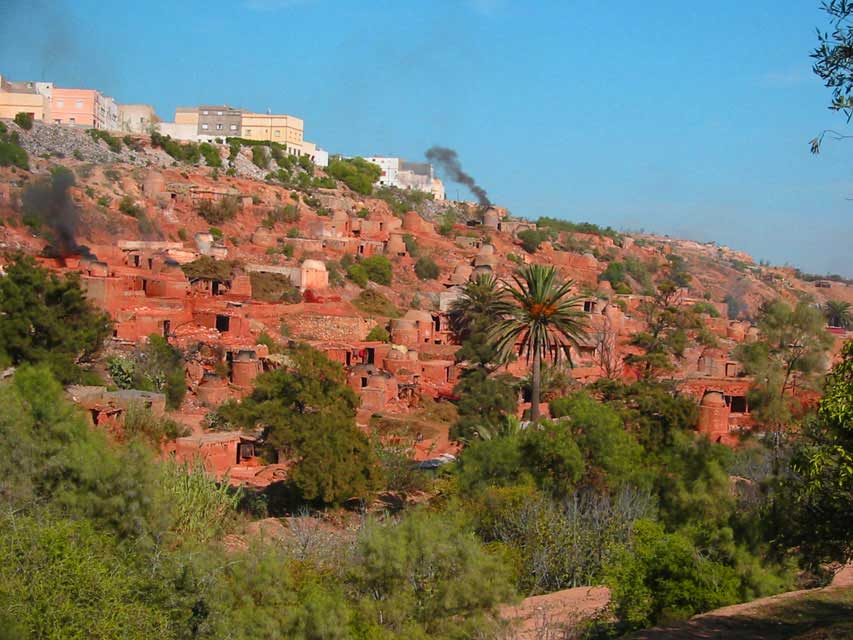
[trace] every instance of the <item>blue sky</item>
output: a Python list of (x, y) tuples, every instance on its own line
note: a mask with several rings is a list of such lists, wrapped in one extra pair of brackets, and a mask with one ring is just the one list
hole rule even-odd
[[(97, 88), (123, 102), (149, 102), (169, 121), (176, 106), (222, 102), (247, 109), (290, 113), (305, 118), (306, 138), (334, 152), (350, 155), (399, 155), (416, 161), (434, 143), (456, 149), (466, 170), (482, 184), (495, 202), (529, 218), (545, 215), (723, 243), (774, 263), (853, 276), (853, 189), (849, 160), (853, 142), (827, 142), (820, 157), (808, 154), (808, 140), (825, 128), (846, 129), (844, 118), (825, 109), (831, 95), (811, 73), (808, 53), (815, 43), (815, 27), (826, 23), (816, 0), (719, 0), (707, 3), (661, 0), (644, 3), (604, 3), (597, 0), (524, 1), (504, 0), (398, 0), (394, 1), (270, 0), (116, 3), (88, 0), (69, 2), (0, 1), (0, 72), (14, 79), (46, 79), (61, 85)], [(449, 196), (471, 197), (460, 186), (447, 184)]]

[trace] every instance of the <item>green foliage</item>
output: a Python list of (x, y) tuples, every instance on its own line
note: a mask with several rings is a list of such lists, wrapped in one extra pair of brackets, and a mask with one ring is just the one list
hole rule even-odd
[(122, 149), (122, 143), (121, 139), (111, 135), (107, 130), (91, 129), (87, 131), (94, 141), (104, 141), (113, 153), (120, 153)]
[(373, 327), (367, 335), (365, 340), (369, 341), (390, 342), (390, 334), (384, 326), (378, 325)]
[(369, 280), (368, 274), (365, 268), (360, 263), (354, 263), (345, 268), (347, 277), (361, 287), (366, 287)]
[(506, 287), (506, 294), (498, 303), (498, 316), (502, 319), (490, 330), (490, 338), (494, 340), (497, 351), (507, 357), (515, 351), (532, 361), (531, 382), (531, 420), (537, 421), (540, 411), (541, 361), (543, 355), (553, 351), (555, 364), (559, 364), (562, 356), (569, 357), (571, 345), (577, 347), (578, 341), (585, 330), (587, 320), (582, 308), (582, 296), (571, 295), (575, 282), (571, 280), (562, 280), (554, 266), (531, 265), (520, 268), (513, 276), (513, 284)]
[(487, 553), (469, 529), (453, 518), (420, 510), (410, 514), (395, 525), (368, 524), (359, 539), (357, 549), (359, 560), (356, 571), (356, 587), (367, 596), (365, 603), (369, 618), (387, 627), (394, 637), (443, 637), (445, 633), (461, 638), (478, 636), (489, 627), (487, 615), (499, 604), (514, 595), (506, 570), (497, 558)]
[(5, 268), (5, 273), (0, 279), (0, 363), (15, 365), (45, 363), (62, 382), (78, 381), (82, 374), (81, 364), (90, 362), (112, 331), (112, 324), (107, 314), (96, 309), (87, 299), (76, 274), (63, 277), (51, 273), (40, 267), (29, 257), (18, 255)]
[(23, 129), (28, 131), (32, 129), (34, 119), (32, 113), (20, 112), (15, 115), (13, 120), (16, 125)]
[(28, 155), (26, 151), (20, 146), (20, 140), (17, 132), (9, 133), (7, 128), (4, 124), (0, 130), (0, 167), (13, 166), (25, 170), (29, 170)]
[(499, 355), (489, 335), (489, 330), (498, 321), (499, 303), (503, 294), (496, 278), (490, 274), (479, 274), (474, 280), (466, 283), (461, 294), (451, 305), (449, 312), (450, 325), (458, 342), (462, 344), (462, 348), (457, 352), (457, 360), (481, 367), (491, 367), (499, 361)]
[(614, 240), (617, 244), (621, 244), (622, 236), (609, 226), (604, 228), (588, 222), (574, 223), (564, 220), (547, 217), (540, 217), (536, 223), (537, 227), (550, 229), (559, 232), (583, 233), (605, 237), (609, 237)]
[(204, 219), (208, 224), (217, 225), (224, 223), (234, 218), (240, 207), (240, 203), (236, 197), (227, 196), (215, 202), (207, 199), (201, 201), (198, 206), (197, 211), (198, 215)]
[(221, 156), (217, 147), (206, 142), (202, 142), (198, 148), (200, 154), (204, 159), (207, 166), (215, 168), (221, 168), (223, 165)]
[(259, 169), (267, 169), (270, 162), (270, 157), (267, 150), (262, 146), (252, 146), (252, 161)]
[(97, 202), (98, 206), (105, 207), (109, 207), (113, 201), (108, 195), (98, 196)]
[(587, 472), (586, 483), (599, 488), (617, 489), (626, 485), (649, 488), (650, 484), (649, 474), (643, 463), (644, 451), (634, 435), (626, 431), (621, 417), (616, 409), (595, 400), (585, 392), (578, 392), (554, 401), (550, 404), (551, 413), (554, 418), (563, 418), (571, 430), (584, 456)]
[(181, 143), (174, 140), (168, 135), (165, 136), (155, 131), (151, 135), (151, 141), (152, 147), (161, 148), (171, 157), (180, 162), (193, 165), (198, 164), (201, 158), (201, 153), (199, 149), (199, 145), (193, 142)]
[(392, 279), (392, 265), (389, 259), (382, 255), (374, 255), (361, 260), (360, 264), (366, 272), (369, 279), (370, 280), (379, 284), (389, 286)]
[(223, 232), (220, 228), (216, 227), (210, 227), (208, 231), (214, 239), (214, 240), (221, 241), (224, 236)]
[(433, 194), (418, 190), (410, 189), (402, 189), (395, 187), (384, 186), (374, 190), (373, 196), (384, 201), (388, 204), (394, 213), (400, 215), (410, 211), (422, 212), (424, 203), (434, 200)]
[(194, 261), (181, 265), (181, 269), (189, 279), (197, 279), (216, 280), (222, 282), (226, 282), (231, 280), (234, 270), (238, 263), (234, 261), (224, 260), (218, 260), (210, 256), (206, 256), (202, 255)]
[(126, 194), (120, 201), (119, 206), (119, 210), (125, 214), (137, 218), (144, 213), (141, 207), (138, 206), (134, 198)]
[(355, 414), (358, 403), (357, 395), (347, 386), (344, 370), (339, 364), (331, 362), (321, 353), (308, 347), (300, 347), (289, 354), (292, 366), (262, 374), (256, 379), (253, 391), (241, 404), (219, 409), (231, 422), (248, 428), (263, 427), (266, 431), (266, 440), (271, 447), (284, 453), (287, 459), (295, 460), (287, 482), (301, 500), (329, 503), (338, 503), (353, 497), (366, 497), (376, 486), (378, 475), (375, 457), (367, 439), (355, 424)]
[(617, 615), (631, 627), (635, 628), (685, 619), (696, 613), (736, 602), (738, 597), (739, 579), (732, 569), (703, 557), (687, 537), (677, 533), (666, 533), (658, 523), (641, 520), (635, 524), (629, 552), (625, 552), (612, 563), (607, 573), (607, 582), (611, 589)]
[(161, 393), (165, 393), (167, 408), (178, 408), (186, 395), (185, 366), (182, 353), (161, 336), (153, 334), (148, 337), (146, 345), (140, 350), (136, 351), (130, 358), (111, 358), (107, 363), (107, 368), (116, 386), (123, 389), (136, 389)]
[(692, 306), (693, 312), (700, 314), (705, 314), (713, 318), (717, 318), (720, 316), (719, 312), (716, 307), (712, 304), (708, 302), (697, 302)]
[(344, 277), (341, 273), (340, 264), (335, 261), (327, 261), (325, 264), (328, 275), (330, 287), (337, 288), (343, 286), (344, 282)]
[(619, 284), (624, 282), (627, 271), (624, 263), (616, 261), (608, 263), (607, 267), (604, 272), (598, 276), (598, 281), (608, 281), (613, 285)]
[(820, 402), (817, 419), (809, 422), (793, 448), (789, 473), (785, 476), (773, 501), (774, 518), (779, 537), (776, 544), (784, 551), (796, 546), (803, 554), (806, 564), (815, 568), (826, 562), (848, 562), (853, 556), (853, 537), (849, 524), (853, 515), (853, 341), (848, 341), (842, 349), (841, 358), (827, 377), (823, 397)]
[(419, 257), (420, 251), (419, 247), (415, 238), (410, 234), (403, 234), (403, 241), (405, 245), (407, 253), (412, 257), (415, 258)]
[(458, 412), (458, 420), (453, 426), (450, 432), (452, 439), (470, 441), (479, 436), (479, 432), (482, 427), (493, 431), (501, 424), (507, 415), (514, 414), (517, 406), (517, 389), (506, 377), (490, 377), (484, 369), (478, 368), (466, 373), (454, 388), (453, 392), (459, 399), (457, 404)]
[(280, 302), (297, 303), (302, 301), (302, 295), (298, 288), (293, 285), (289, 276), (282, 274), (252, 271), (249, 275), (251, 284), (252, 298), (268, 302)]
[(127, 441), (141, 439), (157, 449), (166, 441), (189, 435), (189, 430), (170, 419), (163, 417), (157, 418), (150, 409), (140, 402), (132, 402), (124, 413), (122, 425), (123, 439)]
[(539, 248), (541, 243), (549, 239), (549, 233), (536, 229), (525, 229), (517, 233), (518, 238), (521, 242), (521, 246), (527, 253), (534, 254)]
[(459, 216), (455, 209), (449, 209), (443, 214), (437, 227), (437, 230), (439, 234), (446, 237), (450, 236), (453, 231), (454, 227), (458, 220)]
[(414, 269), (416, 274), (419, 279), (424, 280), (437, 279), (440, 274), (440, 270), (437, 264), (428, 256), (423, 256), (417, 260)]
[(357, 297), (353, 299), (352, 304), (364, 312), (373, 315), (395, 318), (400, 316), (399, 311), (394, 304), (378, 291), (371, 289), (364, 289)]
[(759, 340), (739, 345), (734, 355), (742, 364), (745, 372), (754, 378), (748, 397), (752, 413), (758, 422), (772, 431), (782, 431), (791, 421), (791, 400), (788, 394), (795, 382), (799, 388), (812, 386), (817, 381), (817, 376), (825, 364), (826, 354), (834, 339), (824, 328), (824, 318), (821, 312), (802, 300), (793, 308), (780, 300), (763, 305), (758, 322)]
[(370, 195), (373, 190), (373, 185), (379, 178), (381, 174), (380, 167), (359, 157), (349, 159), (338, 158), (332, 159), (326, 169), (326, 173), (330, 176), (345, 183), (352, 190), (365, 195)]
[(848, 329), (853, 328), (853, 311), (851, 311), (851, 303), (840, 301), (828, 301), (823, 308), (824, 314), (830, 327), (834, 327)]

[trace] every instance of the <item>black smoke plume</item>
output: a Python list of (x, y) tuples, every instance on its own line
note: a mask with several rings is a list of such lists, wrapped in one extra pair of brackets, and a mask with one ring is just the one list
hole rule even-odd
[(479, 186), (473, 178), (463, 170), (456, 151), (448, 148), (438, 146), (434, 146), (426, 151), (426, 158), (431, 162), (439, 166), (448, 176), (450, 180), (467, 186), (472, 193), (476, 196), (480, 205), (485, 209), (491, 207), (492, 204), (487, 194), (486, 190)]
[(69, 190), (75, 183), (74, 173), (63, 167), (57, 167), (52, 170), (50, 178), (44, 178), (33, 184), (24, 191), (22, 199), (25, 218), (32, 226), (40, 227), (45, 226), (49, 228), (51, 246), (45, 250), (45, 254), (54, 257), (62, 258), (72, 255), (90, 255), (88, 248), (77, 244), (76, 235), (81, 213), (72, 198)]

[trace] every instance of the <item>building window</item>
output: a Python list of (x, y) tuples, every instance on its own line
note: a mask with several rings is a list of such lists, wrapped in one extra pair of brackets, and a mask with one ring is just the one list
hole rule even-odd
[(220, 116), (224, 115), (223, 114), (223, 112), (221, 111), (217, 111), (217, 115)]
[(244, 134), (244, 135), (248, 136), (251, 135), (251, 129), (245, 129)]
[(56, 119), (53, 121), (57, 124), (60, 124), (61, 123), (61, 119)]
[(202, 130), (207, 130), (209, 127), (210, 126), (206, 123), (202, 124)]
[(81, 108), (83, 107), (83, 103), (81, 100), (77, 100), (79, 101), (76, 101), (75, 106), (77, 108)]
[(274, 132), (274, 136), (279, 137), (280, 135), (280, 130), (275, 130)]
[(72, 117), (71, 119), (70, 117), (68, 122), (71, 124), (76, 124), (76, 119)]
[(219, 123), (216, 125), (216, 129), (218, 130), (222, 130), (223, 128), (223, 124)]
[(64, 107), (64, 101), (62, 100), (57, 100), (57, 106), (60, 107)]
[(202, 110), (202, 115), (207, 115), (210, 113), (206, 110), (204, 110), (203, 112)]
[(230, 130), (235, 131), (237, 130), (237, 125), (233, 124), (230, 125)]

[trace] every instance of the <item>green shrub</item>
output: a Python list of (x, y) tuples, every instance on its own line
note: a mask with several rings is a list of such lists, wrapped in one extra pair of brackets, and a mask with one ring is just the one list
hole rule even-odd
[(691, 308), (697, 313), (702, 314), (706, 314), (713, 318), (718, 318), (720, 315), (715, 305), (714, 305), (709, 302), (702, 301), (694, 304)]
[(22, 112), (18, 112), (14, 118), (14, 122), (21, 128), (28, 131), (32, 129), (34, 120), (33, 114)]
[(191, 262), (181, 265), (181, 269), (189, 279), (198, 279), (217, 280), (223, 282), (230, 280), (234, 269), (237, 265), (236, 261), (218, 260), (212, 257), (203, 255)]
[(120, 201), (119, 206), (120, 211), (125, 214), (138, 219), (143, 212), (142, 208), (137, 205), (135, 200), (129, 195), (125, 195)]
[(250, 272), (250, 279), (253, 298), (268, 302), (283, 302), (296, 303), (302, 301), (302, 296), (298, 288), (293, 285), (289, 276), (277, 273), (255, 272)]
[(361, 264), (355, 263), (357, 264), (351, 264), (345, 268), (347, 277), (361, 287), (365, 287), (369, 280), (367, 272)]
[(185, 228), (182, 228), (178, 230), (177, 234), (178, 238), (182, 241), (186, 241), (188, 237), (188, 234)]
[(258, 146), (254, 146), (252, 149), (252, 162), (258, 167), (262, 169), (268, 168), (269, 164), (269, 157), (265, 148)]
[(391, 284), (392, 278), (392, 264), (385, 256), (379, 255), (375, 255), (364, 259), (360, 263), (365, 270), (370, 280), (379, 284), (387, 286)]
[(287, 231), (287, 237), (292, 239), (299, 238), (301, 234), (300, 233), (299, 229), (295, 227), (292, 228)]
[(97, 203), (98, 205), (104, 207), (108, 207), (112, 204), (112, 199), (108, 196), (104, 195), (99, 197), (98, 196)]
[(210, 227), (209, 232), (213, 237), (216, 241), (221, 241), (223, 237), (223, 232), (220, 228), (216, 227)]
[(525, 229), (518, 233), (518, 237), (521, 241), (522, 247), (527, 253), (534, 254), (538, 250), (542, 242), (548, 239), (549, 235), (545, 232), (535, 229)]
[(358, 308), (368, 314), (389, 317), (399, 317), (399, 312), (392, 302), (378, 291), (371, 289), (365, 289), (353, 300), (353, 304)]
[(355, 215), (359, 218), (364, 219), (368, 218), (369, 214), (370, 214), (369, 210), (365, 208), (361, 208)]
[(407, 253), (412, 257), (415, 258), (419, 257), (420, 250), (417, 243), (415, 238), (410, 234), (403, 234), (403, 241), (405, 245)]
[(84, 160), (84, 156), (80, 150), (75, 149), (72, 154), (72, 155), (76, 160), (80, 161)]
[(617, 244), (621, 243), (622, 236), (616, 231), (609, 226), (604, 228), (594, 224), (586, 222), (578, 223), (547, 217), (541, 217), (536, 221), (537, 227), (552, 229), (559, 232), (561, 231), (587, 234), (608, 237), (614, 240)]
[(169, 155), (177, 161), (189, 164), (197, 164), (201, 158), (201, 154), (198, 144), (190, 142), (183, 144), (174, 140), (168, 135), (165, 136), (156, 131), (151, 134), (151, 142), (152, 146), (161, 148)]
[(20, 145), (20, 141), (17, 132), (9, 133), (7, 128), (4, 124), (0, 131), (0, 166), (12, 166), (29, 171), (28, 154)]
[(350, 159), (335, 159), (331, 160), (326, 170), (327, 175), (343, 182), (352, 190), (365, 195), (370, 195), (373, 189), (373, 185), (381, 175), (381, 167), (358, 157)]
[(199, 145), (199, 151), (202, 157), (204, 157), (206, 165), (211, 167), (218, 168), (223, 166), (222, 160), (218, 148), (206, 142), (204, 142)]
[(390, 342), (390, 335), (388, 331), (381, 325), (377, 325), (368, 333), (366, 337), (366, 341), (371, 341)]
[(423, 256), (417, 260), (414, 269), (416, 274), (419, 279), (424, 280), (436, 279), (440, 274), (440, 270), (437, 264), (428, 256)]
[(239, 208), (239, 202), (236, 197), (229, 196), (223, 198), (217, 202), (210, 200), (203, 200), (198, 204), (197, 214), (210, 224), (217, 225), (228, 221), (234, 218)]
[(111, 135), (108, 131), (96, 129), (89, 129), (89, 134), (93, 140), (97, 141), (101, 140), (105, 142), (112, 152), (116, 153), (120, 153), (122, 148), (122, 143), (120, 139)]

